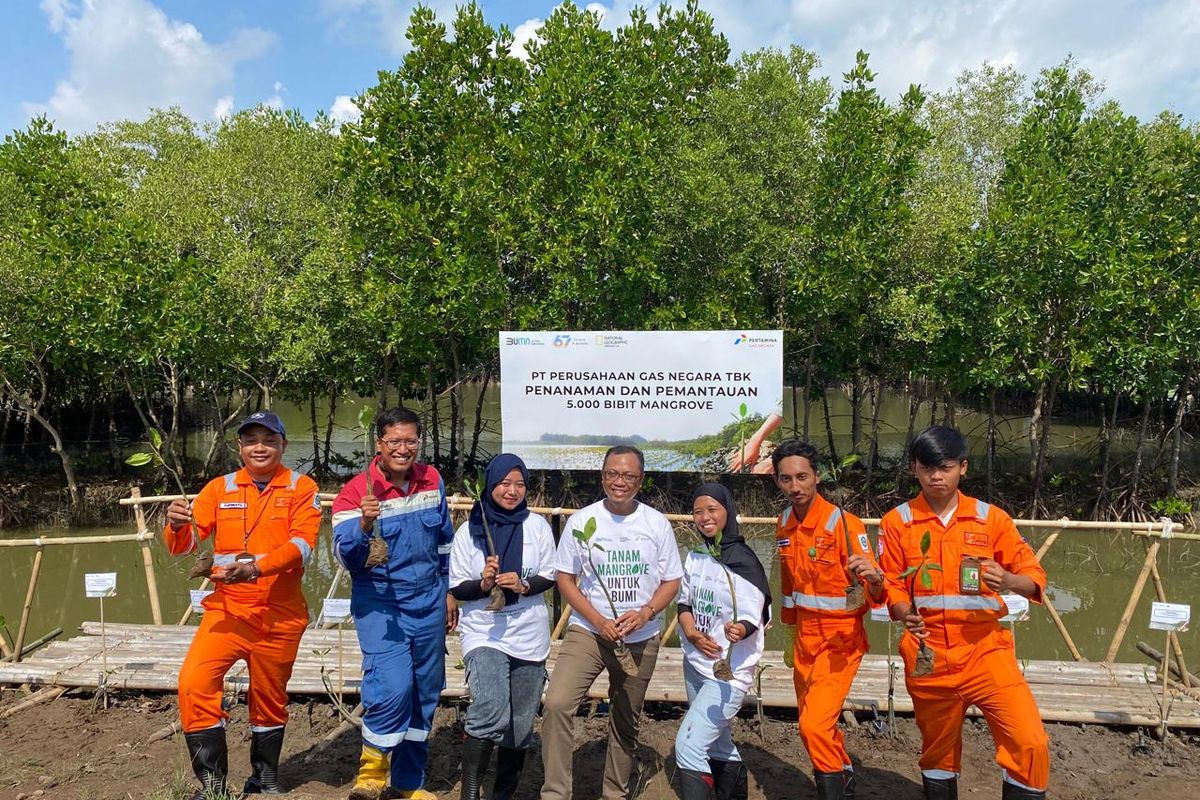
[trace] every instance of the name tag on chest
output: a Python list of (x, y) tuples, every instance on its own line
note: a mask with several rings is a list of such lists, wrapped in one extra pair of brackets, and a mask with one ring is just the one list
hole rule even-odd
[(970, 531), (966, 531), (963, 535), (964, 543), (969, 546), (987, 548), (990, 544), (990, 537), (986, 532)]
[(226, 509), (245, 509), (248, 507), (246, 502), (221, 502), (219, 505), (219, 509), (225, 510)]

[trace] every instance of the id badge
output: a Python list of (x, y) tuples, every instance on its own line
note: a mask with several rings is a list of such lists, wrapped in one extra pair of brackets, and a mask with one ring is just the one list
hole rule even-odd
[(979, 595), (981, 590), (981, 563), (979, 559), (972, 557), (964, 557), (960, 563), (960, 573), (959, 582), (960, 592), (965, 595)]

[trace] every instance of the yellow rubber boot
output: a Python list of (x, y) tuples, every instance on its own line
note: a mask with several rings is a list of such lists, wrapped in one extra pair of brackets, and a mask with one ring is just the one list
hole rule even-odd
[(367, 744), (363, 744), (360, 759), (360, 768), (353, 787), (349, 796), (351, 800), (377, 800), (387, 787), (389, 776), (389, 755)]

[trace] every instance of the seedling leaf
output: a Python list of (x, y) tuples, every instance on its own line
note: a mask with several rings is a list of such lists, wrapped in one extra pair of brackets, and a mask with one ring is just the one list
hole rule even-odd
[(927, 589), (932, 589), (933, 583), (931, 574), (926, 570), (922, 570), (920, 574), (920, 579), (923, 587)]
[(919, 566), (910, 566), (901, 573), (900, 572), (899, 578), (904, 578), (909, 576), (916, 572)]
[(931, 543), (931, 535), (929, 529), (926, 529), (922, 536), (920, 543), (920, 549), (923, 556), (928, 553)]
[(135, 467), (141, 467), (149, 465), (153, 462), (153, 457), (150, 453), (139, 452), (128, 457), (125, 461), (126, 464)]

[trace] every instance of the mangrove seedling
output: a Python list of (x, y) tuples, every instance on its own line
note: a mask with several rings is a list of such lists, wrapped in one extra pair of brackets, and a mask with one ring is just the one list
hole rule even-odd
[[(943, 571), (941, 566), (929, 560), (928, 552), (931, 544), (931, 533), (927, 528), (920, 541), (921, 559), (919, 563), (909, 567), (900, 574), (900, 579), (909, 578), (907, 585), (911, 607), (911, 613), (918, 613), (915, 595), (915, 583), (919, 579), (924, 589), (932, 589), (933, 583), (931, 571)], [(931, 674), (934, 666), (934, 652), (927, 645), (923, 639), (919, 639), (919, 650), (911, 675), (915, 678)]]
[[(866, 604), (866, 595), (862, 583), (851, 573), (847, 570), (848, 583), (844, 590), (846, 597), (846, 610), (852, 612)], [(839, 522), (847, 547), (847, 556), (854, 551), (854, 544), (851, 539), (845, 521), (845, 513), (838, 508)]]
[[(131, 455), (124, 461), (127, 465), (137, 468), (153, 465), (163, 469), (173, 480), (180, 494), (187, 502), (187, 491), (178, 472), (165, 461), (162, 455), (162, 436), (156, 428), (149, 428), (149, 452), (139, 452)], [(189, 578), (210, 578), (212, 573), (214, 558), (211, 552), (202, 548), (197, 535), (195, 539), (197, 549), (195, 561), (189, 572)], [(189, 506), (189, 523), (195, 530), (195, 522)]]
[(739, 434), (739, 445), (738, 456), (741, 462), (739, 471), (743, 472), (747, 470), (749, 460), (746, 456), (745, 446), (746, 444), (746, 427), (749, 420), (748, 406), (743, 401), (740, 405), (737, 412), (731, 415), (737, 423)]
[[(373, 480), (370, 471), (372, 456), (371, 438), (372, 432), (373, 411), (370, 405), (366, 405), (359, 411), (358, 422), (364, 433), (364, 441), (366, 461), (364, 472), (366, 487), (365, 499), (369, 498), (374, 499)], [(387, 563), (389, 553), (386, 541), (382, 538), (380, 521), (376, 519), (373, 525), (370, 539), (368, 543), (368, 554), (365, 564), (366, 569), (370, 569)]]
[[(487, 547), (489, 556), (496, 556), (497, 552), (487, 516), (486, 507), (482, 501), (485, 488), (482, 480), (477, 478), (473, 483), (469, 481), (465, 482), (466, 492), (479, 505), (485, 534)], [(503, 589), (494, 583), (489, 593), (489, 601), (485, 609), (494, 612), (502, 610), (505, 606), (505, 599)]]
[[(587, 520), (582, 531), (578, 529), (573, 529), (572, 534), (584, 549), (589, 564), (595, 577), (603, 592), (610, 608), (613, 621), (619, 617), (617, 610), (607, 583), (596, 567), (592, 556), (593, 550), (606, 552), (604, 547), (598, 543), (592, 541), (597, 529), (596, 519), (592, 517)], [(626, 673), (630, 675), (637, 675), (638, 667), (630, 651), (623, 641), (619, 639), (614, 643), (614, 652)]]
[[(723, 536), (723, 530), (718, 530), (711, 542), (702, 537), (702, 542), (695, 550), (700, 553), (711, 556), (721, 567), (726, 579), (731, 594), (733, 619), (736, 623), (738, 615), (736, 591), (731, 573), (720, 560), (721, 544)], [(713, 666), (714, 677), (719, 680), (730, 681), (734, 677), (731, 664), (734, 643), (730, 642), (724, 656), (716, 661)]]

